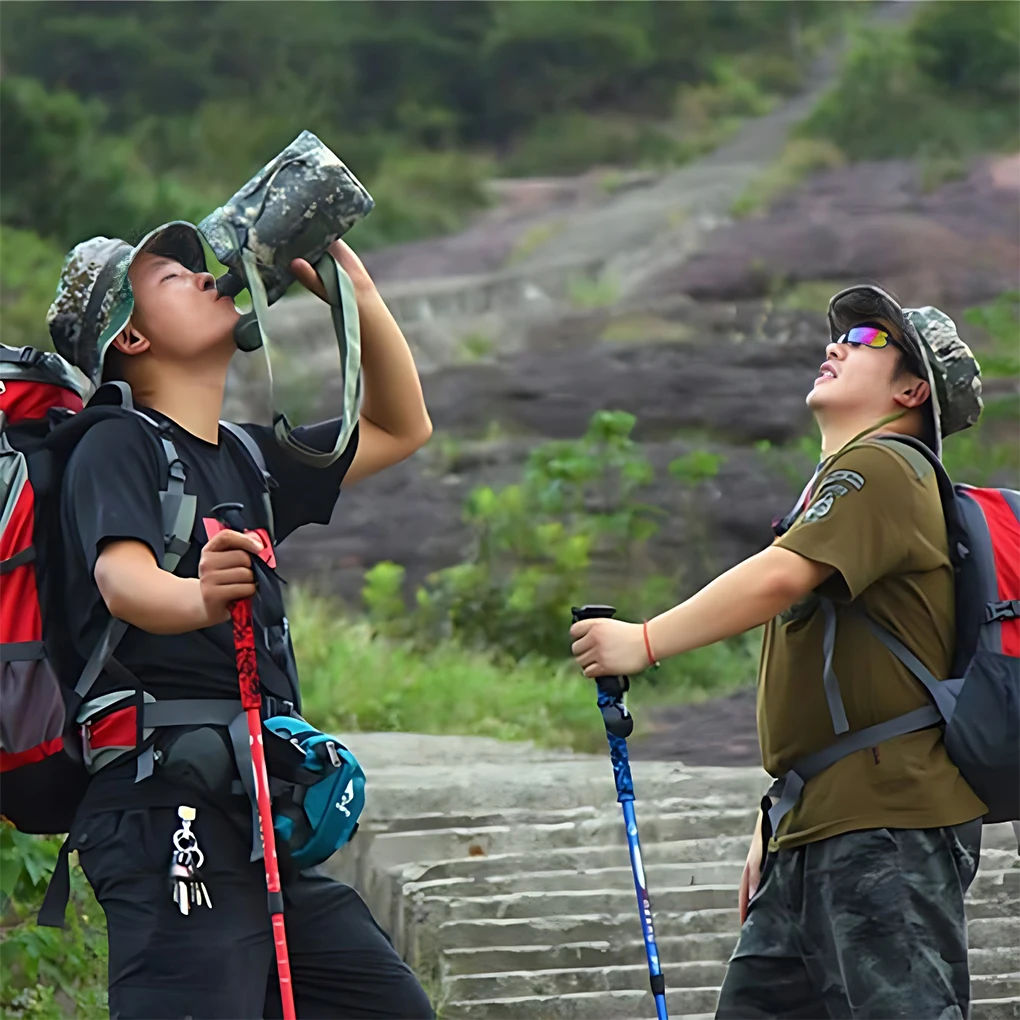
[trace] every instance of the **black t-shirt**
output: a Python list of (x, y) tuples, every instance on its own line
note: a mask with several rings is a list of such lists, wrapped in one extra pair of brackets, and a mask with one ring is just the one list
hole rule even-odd
[[(68, 631), (81, 669), (110, 618), (93, 576), (98, 556), (108, 541), (130, 539), (145, 543), (161, 563), (164, 546), (160, 491), (167, 487), (168, 465), (152, 426), (134, 414), (98, 422), (86, 433), (71, 455), (64, 478), (61, 505)], [(189, 698), (238, 698), (238, 685), (231, 624), (227, 623), (178, 635), (155, 635), (130, 626), (116, 650), (116, 657), (157, 700)], [(263, 486), (258, 471), (235, 437), (222, 430), (218, 445), (199, 439), (157, 412), (141, 408), (151, 418), (169, 428), (169, 435), (185, 468), (185, 491), (198, 497), (191, 546), (174, 572), (178, 577), (197, 578), (201, 550), (207, 539), (202, 521), (215, 504), (240, 502), (248, 529), (264, 527)], [(275, 484), (271, 491), (276, 546), (302, 524), (328, 524), (345, 474), (357, 449), (357, 432), (342, 457), (325, 470), (304, 465), (281, 450), (268, 426), (243, 425), (260, 448)], [(270, 655), (261, 627), (255, 626), (256, 650), (262, 687), (284, 698), (291, 687), (287, 676)], [(88, 797), (91, 801), (115, 783), (121, 788), (129, 771), (133, 785), (134, 763), (109, 765), (94, 777)], [(335, 421), (295, 430), (302, 443), (317, 449), (332, 449), (340, 423)], [(132, 803), (162, 803), (175, 798), (161, 790), (158, 777), (138, 784), (129, 794)], [(88, 697), (124, 688), (124, 684), (104, 673), (96, 682)], [(257, 594), (252, 605), (257, 625), (260, 619), (260, 599)]]

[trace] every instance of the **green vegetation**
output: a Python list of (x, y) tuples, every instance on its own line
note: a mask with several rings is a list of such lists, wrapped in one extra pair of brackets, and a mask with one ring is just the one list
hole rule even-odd
[[(962, 318), (979, 333), (972, 345), (981, 367), (986, 389), (984, 412), (976, 426), (946, 439), (943, 451), (943, 461), (953, 480), (978, 485), (1004, 485), (1020, 488), (1020, 448), (1016, 442), (1017, 430), (1020, 425), (1020, 398), (1013, 386), (1020, 373), (1020, 291), (1008, 291), (987, 304), (967, 310)], [(1000, 396), (988, 396), (996, 380), (1008, 381), (1012, 391)]]
[[(665, 576), (658, 572), (646, 545), (659, 528), (664, 511), (641, 501), (640, 492), (654, 479), (654, 470), (631, 436), (636, 419), (625, 412), (597, 412), (581, 440), (545, 443), (531, 452), (521, 482), (498, 490), (483, 486), (470, 493), (463, 513), (474, 534), (470, 554), (463, 562), (436, 572), (414, 594), (414, 608), (407, 608), (404, 569), (397, 564), (381, 562), (367, 572), (362, 598), (375, 634), (413, 647), (426, 657), (449, 654), (450, 644), (489, 657), (503, 669), (529, 671), (536, 660), (544, 676), (566, 656), (569, 607), (591, 599), (593, 591), (618, 606), (623, 619), (653, 615), (675, 604), (683, 594), (704, 582), (714, 565), (709, 517), (697, 513), (696, 502), (722, 466), (722, 457), (701, 449), (672, 462), (668, 472), (679, 481), (691, 528), (692, 574)], [(659, 696), (685, 697), (695, 692), (749, 682), (755, 667), (743, 641), (734, 644), (666, 664), (647, 679)], [(569, 718), (562, 723), (569, 743)]]
[(571, 303), (577, 309), (593, 309), (611, 306), (619, 299), (619, 284), (612, 275), (592, 276), (577, 275), (570, 279), (568, 283), (568, 296)]
[(969, 158), (986, 151), (1014, 151), (1020, 144), (1020, 6), (995, 0), (935, 0), (920, 6), (914, 18), (904, 26), (868, 26), (860, 28), (836, 82), (795, 131), (777, 162), (737, 198), (730, 213), (742, 218), (765, 209), (812, 173), (834, 168), (850, 161), (904, 157), (918, 160), (918, 183), (924, 193), (966, 176)]
[(841, 149), (830, 141), (811, 139), (791, 139), (786, 145), (780, 159), (759, 178), (752, 182), (736, 200), (731, 208), (732, 216), (744, 217), (769, 206), (779, 197), (792, 189), (813, 173), (838, 167), (847, 161)]
[[(0, 83), (0, 304), (5, 342), (45, 342), (44, 316), (60, 256), (75, 242), (95, 233), (134, 239), (171, 217), (198, 221), (305, 128), (315, 131), (346, 160), (377, 200), (375, 211), (351, 235), (359, 250), (454, 231), (489, 200), (488, 182), (493, 175), (581, 172), (598, 163), (621, 167), (675, 164), (714, 147), (738, 123), (800, 86), (804, 64), (855, 5), (806, 0), (795, 5), (775, 0), (739, 0), (723, 5), (684, 0), (666, 4), (645, 0), (431, 3), (372, 0), (356, 4), (257, 4), (249, 0), (186, 0), (172, 5), (126, 0), (118, 3), (33, 0), (5, 7), (0, 53), (5, 75)], [(548, 238), (535, 235), (523, 239), (518, 255)]]
[(1020, 118), (1016, 115), (1020, 98), (1020, 6), (995, 0), (942, 0), (922, 6), (909, 24), (898, 29), (885, 26), (862, 30), (844, 65), (838, 81), (800, 127), (801, 136), (827, 140), (842, 148), (850, 160), (919, 156), (929, 160), (958, 159), (988, 150), (1013, 151), (1020, 145)]
[[(448, 639), (425, 651), (412, 643), (374, 635), (371, 625), (344, 615), (334, 604), (306, 595), (293, 599), (291, 616), (302, 679), (305, 715), (321, 728), (342, 733), (364, 730), (401, 731), (485, 736), (503, 739), (531, 740), (540, 745), (598, 752), (606, 740), (594, 706), (593, 686), (561, 652), (554, 661), (537, 655), (519, 661), (491, 652), (468, 649)], [(644, 674), (633, 685), (631, 701), (637, 705), (696, 699), (750, 684), (756, 673), (759, 635), (755, 634), (683, 656), (682, 671), (665, 662), (660, 671)], [(566, 627), (560, 633), (561, 650), (569, 646)]]
[(469, 362), (477, 361), (491, 355), (494, 350), (494, 343), (492, 338), (481, 332), (477, 331), (466, 335), (460, 340), (459, 349), (461, 360)]
[(71, 868), (71, 899), (65, 917), (66, 929), (40, 928), (33, 924), (62, 841), (60, 837), (44, 838), (18, 833), (7, 821), (0, 821), (0, 912), (3, 929), (0, 944), (0, 1015), (11, 1020), (55, 1020), (70, 1016), (93, 1018), (106, 1015), (106, 943), (105, 918), (77, 864)]
[(978, 328), (988, 344), (977, 353), (984, 379), (1002, 379), (1015, 380), (1020, 374), (1020, 289), (1003, 293), (993, 302), (967, 310), (964, 314), (964, 320), (969, 324)]

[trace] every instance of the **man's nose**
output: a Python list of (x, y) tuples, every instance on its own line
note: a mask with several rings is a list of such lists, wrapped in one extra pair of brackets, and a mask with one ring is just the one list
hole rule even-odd
[(837, 360), (841, 359), (845, 356), (847, 345), (831, 342), (826, 347), (825, 352), (827, 360)]
[(202, 272), (195, 274), (199, 288), (204, 291), (216, 288), (215, 287), (215, 278), (210, 272)]

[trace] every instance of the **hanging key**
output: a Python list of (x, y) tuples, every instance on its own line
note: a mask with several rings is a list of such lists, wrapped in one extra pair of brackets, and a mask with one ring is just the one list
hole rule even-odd
[(175, 851), (170, 868), (173, 898), (182, 914), (187, 915), (192, 908), (201, 906), (212, 907), (211, 897), (200, 873), (205, 857), (191, 828), (191, 823), (195, 820), (197, 812), (192, 806), (179, 806), (178, 814), (183, 826), (174, 833), (173, 840)]
[(188, 916), (191, 904), (191, 897), (190, 893), (193, 870), (189, 863), (190, 854), (177, 851), (173, 856), (170, 871), (170, 884), (172, 897), (182, 914)]
[(189, 893), (193, 907), (205, 906), (211, 909), (213, 904), (207, 888), (201, 877), (201, 868), (204, 861), (204, 856), (200, 850), (196, 850), (193, 854), (189, 869), (190, 873), (189, 882)]

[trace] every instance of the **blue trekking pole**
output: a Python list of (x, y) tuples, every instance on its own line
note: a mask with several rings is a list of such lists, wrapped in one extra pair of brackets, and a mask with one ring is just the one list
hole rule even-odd
[[(648, 963), (651, 990), (654, 997), (658, 1020), (668, 1020), (665, 995), (665, 982), (660, 963), (638, 834), (634, 804), (635, 799), (626, 740), (633, 730), (633, 718), (622, 700), (629, 687), (629, 679), (624, 676), (604, 676), (595, 679), (598, 691), (597, 703), (602, 715), (609, 745), (618, 801), (622, 808), (635, 888)], [(612, 618), (616, 611), (613, 607), (601, 605), (587, 605), (580, 608), (572, 607), (573, 621), (597, 618)]]

